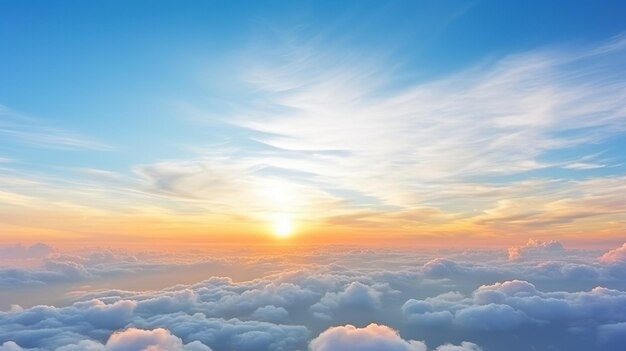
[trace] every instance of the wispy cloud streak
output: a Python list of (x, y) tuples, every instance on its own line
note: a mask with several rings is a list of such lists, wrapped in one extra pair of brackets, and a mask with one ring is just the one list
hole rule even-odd
[(34, 119), (18, 113), (0, 104), (0, 133), (7, 138), (11, 138), (27, 145), (36, 147), (73, 150), (111, 150), (110, 146), (104, 144), (90, 139), (73, 132), (46, 126)]

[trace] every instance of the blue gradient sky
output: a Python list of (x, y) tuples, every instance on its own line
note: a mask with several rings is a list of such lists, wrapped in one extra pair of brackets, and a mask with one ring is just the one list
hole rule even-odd
[[(543, 223), (587, 221), (601, 217), (580, 210), (594, 205), (599, 213), (612, 206), (612, 228), (599, 228), (600, 236), (613, 240), (624, 225), (624, 204), (599, 193), (613, 182), (622, 183), (626, 171), (624, 110), (620, 99), (625, 95), (624, 1), (526, 1), (522, 2), (476, 1), (206, 2), (128, 1), (3, 1), (0, 5), (0, 152), (6, 207), (25, 196), (38, 203), (23, 204), (24, 212), (56, 203), (60, 193), (71, 206), (107, 212), (110, 221), (131, 208), (159, 208), (163, 216), (208, 216), (245, 217), (251, 228), (285, 214), (304, 231), (356, 231), (365, 217), (391, 233), (404, 226), (402, 233), (477, 233), (476, 223), (497, 223), (482, 232), (495, 233), (511, 224), (521, 231)], [(563, 198), (571, 202), (559, 217), (524, 224), (509, 222), (522, 214), (506, 205), (512, 201), (548, 212)], [(236, 209), (236, 202), (268, 202), (254, 195), (258, 192), (300, 192), (305, 195), (270, 206)], [(525, 191), (491, 196), (488, 201), (474, 201), (478, 195), (466, 189), (516, 189), (532, 182), (542, 192), (529, 199)], [(438, 219), (419, 219), (429, 230), (393, 220), (424, 209), (443, 216)], [(57, 232), (88, 235), (97, 229), (49, 223), (41, 226)], [(25, 178), (41, 185), (44, 191), (12, 185)], [(465, 188), (447, 196), (433, 196), (431, 189)], [(240, 179), (251, 176), (244, 184), (225, 185), (221, 177)], [(563, 229), (563, 235), (581, 238), (577, 227)], [(358, 140), (376, 139), (370, 149)], [(451, 229), (438, 225), (443, 221), (456, 223)], [(377, 170), (360, 171), (375, 162)], [(24, 224), (16, 220), (11, 228), (23, 228)], [(121, 199), (111, 206), (105, 198)], [(499, 211), (507, 215), (485, 219)]]

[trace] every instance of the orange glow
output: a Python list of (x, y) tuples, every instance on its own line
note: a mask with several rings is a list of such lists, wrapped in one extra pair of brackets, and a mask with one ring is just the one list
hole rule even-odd
[(274, 233), (277, 237), (282, 238), (286, 238), (292, 235), (293, 230), (293, 226), (291, 218), (286, 215), (278, 215), (274, 222)]

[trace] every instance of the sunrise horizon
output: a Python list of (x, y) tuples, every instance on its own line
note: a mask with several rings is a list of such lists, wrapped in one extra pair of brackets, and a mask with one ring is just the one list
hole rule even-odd
[(626, 7), (625, 1), (373, 0), (318, 1), (0, 0), (0, 351), (625, 351), (626, 347)]

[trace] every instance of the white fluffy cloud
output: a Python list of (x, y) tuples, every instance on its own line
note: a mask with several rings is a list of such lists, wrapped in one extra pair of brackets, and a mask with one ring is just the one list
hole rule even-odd
[(507, 305), (493, 304), (487, 304), (489, 305), (471, 306), (467, 307), (458, 311), (455, 316), (455, 322), (467, 329), (485, 331), (511, 330), (521, 325), (527, 318), (525, 314)]
[[(385, 325), (381, 325), (373, 323), (361, 328), (350, 325), (332, 327), (323, 332), (316, 338), (311, 341), (309, 348), (312, 351), (427, 351), (427, 346), (423, 341), (406, 340), (401, 337), (397, 331)], [(448, 344), (437, 347), (434, 351), (483, 351), (478, 345), (468, 342), (463, 342), (459, 345)]]
[(396, 331), (384, 325), (371, 324), (363, 328), (357, 328), (351, 325), (342, 326), (330, 328), (311, 341), (310, 347), (311, 351), (411, 351), (426, 351), (426, 346), (423, 342), (410, 340), (409, 341), (402, 339)]
[(607, 252), (601, 256), (600, 260), (611, 263), (616, 262), (626, 262), (626, 243), (624, 243), (621, 247), (611, 250)]
[[(612, 289), (597, 287), (589, 291), (573, 292), (543, 292), (527, 281), (514, 280), (481, 286), (468, 297), (458, 294), (446, 294), (421, 300), (408, 300), (401, 309), (409, 323), (423, 326), (440, 327), (485, 333), (512, 332), (527, 330), (561, 330), (568, 333), (575, 331), (580, 335), (585, 335), (606, 347), (616, 339), (622, 322), (626, 317), (626, 292)], [(571, 346), (570, 349), (584, 349), (583, 346)]]
[(442, 311), (435, 311), (433, 305), (426, 301), (421, 301), (413, 299), (409, 299), (402, 307), (402, 311), (407, 318), (409, 323), (420, 326), (444, 326), (452, 323), (454, 316), (452, 312), (446, 310)]
[(332, 311), (340, 309), (349, 310), (359, 309), (362, 310), (374, 310), (380, 306), (380, 300), (381, 292), (374, 288), (357, 281), (353, 282), (346, 286), (344, 290), (337, 292), (327, 292), (320, 301), (311, 307), (311, 311), (317, 316), (321, 318), (332, 319)]
[(198, 342), (193, 342), (184, 346), (181, 339), (171, 334), (168, 330), (161, 328), (150, 330), (143, 330), (134, 328), (130, 328), (123, 331), (112, 334), (105, 346), (105, 351), (211, 351), (210, 348)]
[(22, 351), (23, 349), (13, 341), (7, 341), (0, 345), (0, 351)]
[(280, 322), (286, 320), (289, 315), (289, 313), (285, 308), (281, 307), (276, 307), (272, 305), (267, 305), (269, 306), (259, 307), (250, 317), (256, 320), (274, 322)]
[[(54, 351), (213, 351), (208, 347), (197, 340), (184, 345), (181, 339), (173, 335), (170, 331), (163, 328), (158, 328), (150, 330), (145, 330), (134, 328), (129, 328), (124, 330), (118, 331), (112, 334), (104, 345), (96, 341), (90, 340), (81, 340), (75, 343), (59, 347)], [(36, 350), (34, 349), (25, 349), (13, 342), (9, 341), (0, 346), (0, 351), (17, 351)]]

